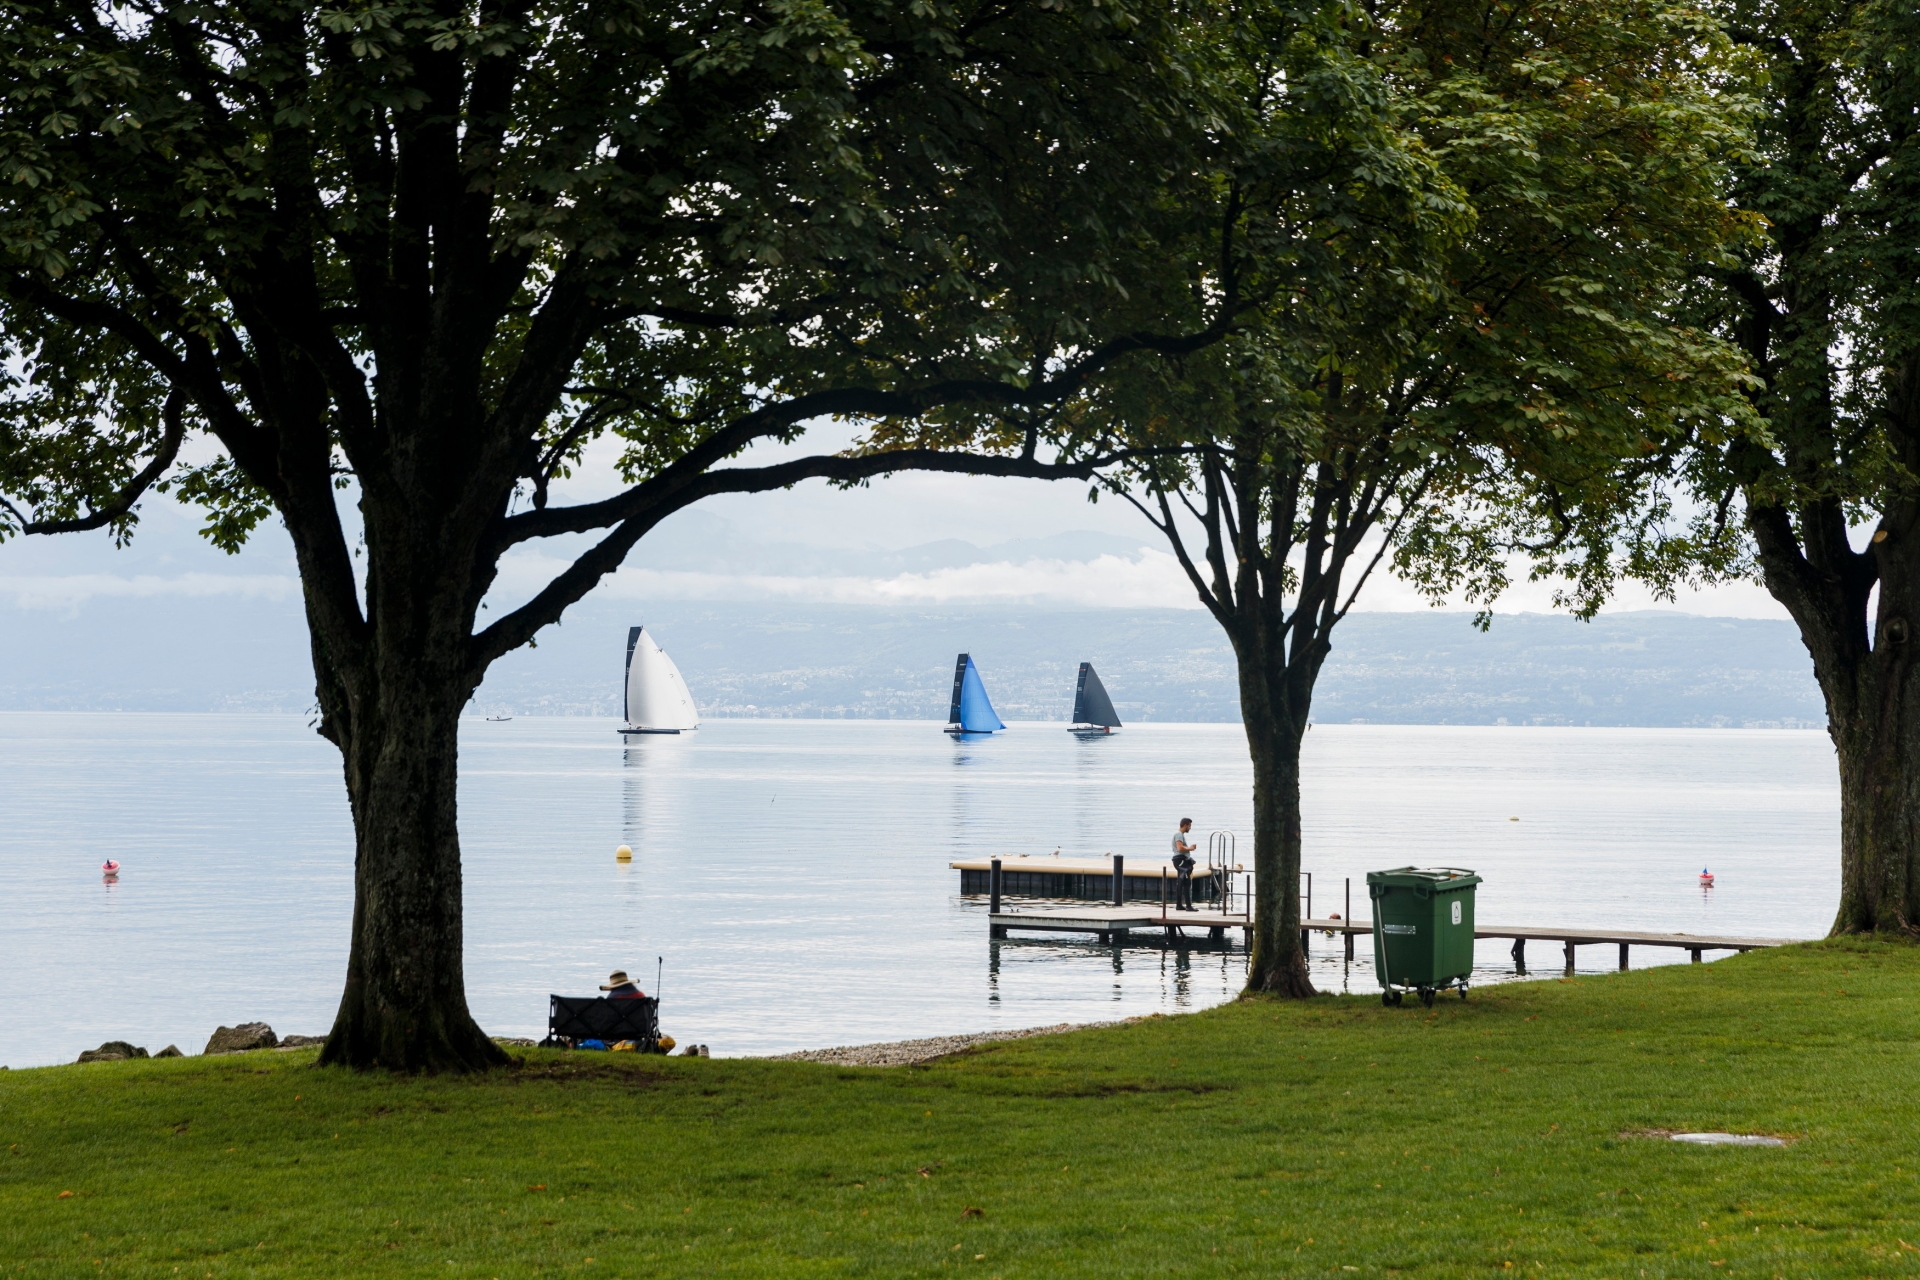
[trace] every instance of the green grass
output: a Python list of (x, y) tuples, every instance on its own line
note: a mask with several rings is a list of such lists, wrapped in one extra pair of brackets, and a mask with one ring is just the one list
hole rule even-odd
[[(1920, 1273), (1920, 948), (1831, 942), (1614, 976), (1500, 986), (1425, 1010), (1336, 997), (1295, 1005), (1256, 1001), (1108, 1030), (1009, 1043), (922, 1068), (867, 1070), (787, 1063), (527, 1052), (519, 1069), (476, 1080), (401, 1079), (311, 1068), (311, 1051), (0, 1072), (0, 1276), (966, 1276), (1364, 1275), (1887, 1276)], [(1688, 1148), (1637, 1131), (1722, 1129), (1790, 1135), (1786, 1149)]]

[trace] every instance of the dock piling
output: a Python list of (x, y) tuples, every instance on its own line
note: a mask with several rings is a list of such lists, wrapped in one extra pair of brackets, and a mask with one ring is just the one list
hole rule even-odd
[[(1001, 910), (1003, 872), (1001, 859), (995, 858), (990, 861), (990, 917), (999, 915)], [(1003, 938), (1007, 936), (1005, 926), (990, 925), (990, 937)]]
[(1691, 948), (1691, 959), (1692, 963), (1702, 963), (1702, 948)]
[[(1345, 960), (1350, 964), (1355, 958), (1355, 945), (1353, 932), (1349, 929), (1343, 932), (1344, 940)], [(1349, 876), (1345, 882), (1344, 907), (1343, 920), (1351, 921), (1352, 917), (1351, 906), (1351, 880)]]
[(1629, 967), (1629, 944), (1623, 942), (1619, 944), (1619, 971), (1627, 971)]
[(1523, 977), (1526, 973), (1525, 956), (1526, 938), (1516, 938), (1510, 953), (1514, 962), (1517, 974)]
[(1115, 907), (1124, 907), (1124, 855), (1115, 854), (1113, 858), (1112, 881), (1112, 900)]
[(1573, 975), (1575, 971), (1576, 943), (1570, 939), (1564, 942), (1565, 973), (1568, 977)]

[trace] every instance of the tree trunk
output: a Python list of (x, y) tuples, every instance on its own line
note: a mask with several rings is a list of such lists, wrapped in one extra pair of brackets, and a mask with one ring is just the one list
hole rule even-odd
[(1841, 899), (1832, 934), (1891, 933), (1914, 935), (1920, 922), (1920, 677), (1916, 677), (1914, 620), (1920, 613), (1920, 512), (1904, 502), (1888, 509), (1865, 552), (1850, 550), (1844, 511), (1833, 501), (1803, 508), (1794, 527), (1780, 509), (1754, 504), (1748, 512), (1765, 584), (1792, 616), (1813, 661), (1838, 759), (1841, 796)]
[(339, 738), (356, 835), (355, 881), (351, 944), (343, 997), (321, 1063), (417, 1072), (474, 1071), (505, 1063), (508, 1056), (483, 1033), (469, 1013), (464, 991), (461, 861), (457, 825), (458, 719), (470, 692), (464, 680), (414, 671), (409, 679), (386, 672)]
[(504, 1065), (509, 1057), (474, 1023), (464, 991), (462, 871), (457, 816), (459, 718), (480, 678), (471, 659), (477, 521), (439, 506), (428, 486), (368, 488), (361, 498), (368, 558), (364, 613), (315, 589), (324, 572), (323, 538), (306, 538), (300, 521), (288, 520), (303, 562), (322, 733), (340, 749), (356, 841), (354, 901), (346, 982), (336, 1018), (320, 1063), (411, 1072), (460, 1072)]
[(1846, 726), (1834, 721), (1830, 730), (1838, 748), (1841, 786), (1841, 901), (1831, 930), (1834, 935), (1887, 932), (1915, 935), (1920, 909), (1916, 896), (1920, 861), (1920, 741), (1916, 740), (1915, 682), (1903, 671), (1896, 687), (1885, 690), (1873, 712)]
[(1301, 935), (1299, 884), (1302, 852), (1299, 759), (1304, 720), (1274, 714), (1265, 672), (1255, 663), (1241, 662), (1243, 718), (1253, 767), (1255, 912), (1247, 991), (1305, 998), (1316, 994), (1309, 978)]
[(469, 1013), (464, 992), (461, 862), (457, 826), (458, 718), (469, 694), (464, 680), (435, 679), (415, 671), (413, 679), (380, 679), (339, 738), (356, 837), (354, 908), (345, 989), (334, 1026), (320, 1058), (321, 1063), (422, 1072), (477, 1070), (506, 1062), (506, 1054), (486, 1037)]
[[(1828, 708), (1830, 734), (1837, 750), (1841, 791), (1841, 898), (1832, 929), (1833, 934), (1896, 933), (1914, 935), (1920, 922), (1920, 678), (1915, 678), (1912, 582), (1884, 579), (1873, 649), (1848, 663), (1815, 664)], [(1884, 556), (1882, 566), (1893, 570), (1903, 556)]]

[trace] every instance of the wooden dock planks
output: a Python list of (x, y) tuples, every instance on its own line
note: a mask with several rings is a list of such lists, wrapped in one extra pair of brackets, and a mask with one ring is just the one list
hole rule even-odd
[[(1244, 914), (1225, 914), (1204, 909), (1193, 912), (1165, 911), (1156, 904), (1130, 904), (1119, 907), (1032, 907), (1003, 910), (989, 916), (990, 934), (1002, 938), (1012, 931), (1096, 933), (1104, 941), (1136, 929), (1188, 927), (1206, 927), (1216, 938), (1229, 928), (1251, 930), (1252, 920)], [(1689, 950), (1697, 963), (1705, 950), (1745, 951), (1794, 944), (1792, 939), (1493, 925), (1477, 925), (1474, 937), (1516, 940), (1515, 961), (1524, 966), (1524, 944), (1528, 941), (1561, 942), (1571, 972), (1575, 948), (1582, 945), (1618, 945), (1623, 970), (1630, 946), (1656, 946)], [(1373, 931), (1370, 920), (1308, 919), (1301, 921), (1302, 931), (1370, 937)]]

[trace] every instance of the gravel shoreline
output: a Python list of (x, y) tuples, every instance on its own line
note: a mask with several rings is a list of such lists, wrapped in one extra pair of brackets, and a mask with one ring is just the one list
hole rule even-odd
[(845, 1066), (896, 1066), (922, 1063), (963, 1051), (980, 1044), (1122, 1025), (1132, 1019), (1074, 1024), (1064, 1023), (1048, 1026), (985, 1032), (872, 1044), (809, 1050), (770, 1056), (772, 1060), (806, 1061)]

